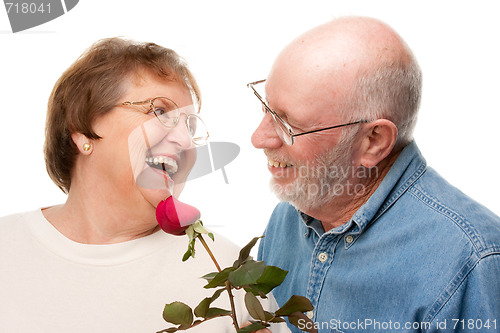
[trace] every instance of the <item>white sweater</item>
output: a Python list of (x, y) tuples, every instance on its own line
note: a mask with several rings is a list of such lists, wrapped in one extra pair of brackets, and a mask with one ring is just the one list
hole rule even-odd
[[(161, 231), (139, 239), (111, 245), (90, 245), (74, 242), (57, 231), (44, 217), (41, 210), (0, 218), (0, 333), (50, 332), (87, 333), (93, 332), (120, 333), (155, 332), (173, 326), (162, 319), (162, 312), (166, 303), (180, 301), (194, 308), (203, 298), (211, 295), (215, 289), (203, 289), (206, 281), (200, 277), (217, 269), (201, 246), (197, 247), (196, 257), (182, 263), (181, 258), (187, 248), (188, 237), (171, 236)], [(237, 257), (239, 249), (221, 236), (216, 235), (215, 243), (208, 239), (208, 243), (222, 267), (230, 266)], [(186, 332), (235, 332), (229, 317), (211, 320)], [(244, 308), (242, 293), (238, 293), (236, 304), (240, 324), (249, 319)], [(230, 310), (227, 294), (223, 293), (214, 305)], [(273, 327), (272, 332), (289, 332), (284, 323)], [(275, 309), (275, 303), (273, 298), (265, 306)]]

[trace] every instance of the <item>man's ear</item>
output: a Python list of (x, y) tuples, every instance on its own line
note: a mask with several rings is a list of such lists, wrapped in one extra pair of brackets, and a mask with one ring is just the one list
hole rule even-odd
[(361, 143), (361, 149), (360, 164), (367, 168), (370, 168), (374, 167), (391, 153), (396, 143), (398, 132), (396, 125), (392, 122), (386, 119), (379, 119), (369, 123), (368, 122), (366, 131)]
[(92, 153), (93, 147), (93, 141), (81, 133), (76, 132), (71, 134), (72, 139), (76, 146), (80, 152), (81, 153), (85, 155), (89, 155)]

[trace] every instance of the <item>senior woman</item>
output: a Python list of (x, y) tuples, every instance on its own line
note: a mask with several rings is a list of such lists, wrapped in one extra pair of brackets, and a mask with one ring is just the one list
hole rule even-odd
[[(194, 306), (205, 296), (201, 276), (215, 269), (204, 251), (198, 251), (196, 259), (181, 263), (187, 244), (186, 238), (159, 232), (154, 211), (159, 202), (172, 194), (178, 197), (195, 159), (194, 144), (203, 142), (208, 135), (198, 112), (200, 93), (195, 80), (184, 61), (173, 51), (151, 43), (139, 43), (116, 38), (99, 41), (87, 50), (58, 80), (49, 99), (46, 127), (45, 157), (48, 172), (53, 181), (67, 194), (67, 201), (63, 204), (0, 219), (0, 332), (155, 332), (170, 326), (161, 318), (165, 303), (181, 301)], [(212, 246), (219, 261), (230, 266), (239, 249), (220, 236)], [(194, 332), (234, 332), (231, 321), (228, 317), (210, 321), (189, 331)], [(236, 299), (240, 322), (247, 320), (241, 297)], [(220, 296), (221, 307), (228, 308)], [(281, 324), (275, 331), (286, 330)]]

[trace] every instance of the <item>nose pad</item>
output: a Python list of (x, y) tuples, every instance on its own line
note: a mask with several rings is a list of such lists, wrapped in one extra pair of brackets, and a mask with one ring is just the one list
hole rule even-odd
[(266, 113), (263, 118), (259, 125), (252, 135), (251, 140), (252, 143), (255, 148), (279, 148), (283, 143), (276, 131), (274, 124), (273, 125), (274, 120), (271, 114)]
[(186, 149), (192, 147), (192, 140), (187, 123), (187, 117), (185, 114), (181, 114), (179, 119), (177, 123), (173, 128), (169, 128), (167, 134), (165, 138), (169, 141), (178, 144), (180, 148)]

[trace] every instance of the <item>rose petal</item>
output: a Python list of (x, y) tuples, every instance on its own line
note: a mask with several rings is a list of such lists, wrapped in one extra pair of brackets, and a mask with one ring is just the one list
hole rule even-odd
[(175, 235), (183, 235), (188, 227), (199, 219), (201, 215), (200, 211), (196, 208), (190, 205), (184, 203), (178, 200), (175, 197), (171, 196), (159, 203), (156, 209), (156, 217), (161, 229), (168, 233)]

